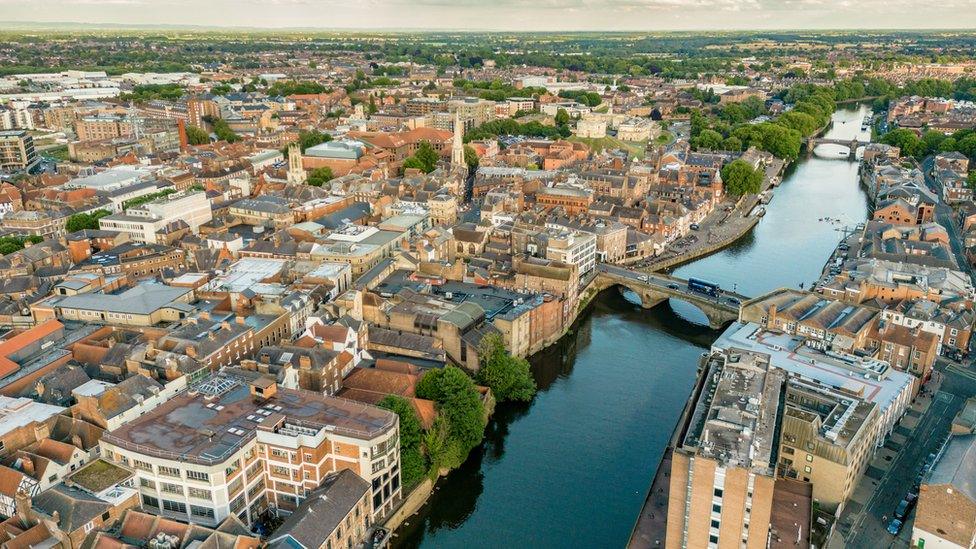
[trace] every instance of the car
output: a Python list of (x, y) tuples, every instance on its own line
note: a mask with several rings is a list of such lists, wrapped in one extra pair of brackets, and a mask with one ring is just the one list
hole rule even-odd
[(696, 230), (696, 231), (700, 229), (700, 227), (698, 224), (694, 223), (690, 225), (691, 230)]
[(909, 494), (899, 503), (894, 513), (894, 517), (900, 519), (904, 520), (912, 510), (917, 500), (917, 496)]
[(735, 305), (739, 305), (741, 304), (740, 300), (734, 297), (731, 297), (727, 298), (728, 302)]
[(667, 286), (668, 289), (675, 290), (677, 290), (681, 287), (677, 284), (673, 283), (669, 283)]
[(889, 523), (887, 527), (887, 531), (892, 535), (897, 536), (900, 532), (903, 524), (902, 520), (896, 518)]

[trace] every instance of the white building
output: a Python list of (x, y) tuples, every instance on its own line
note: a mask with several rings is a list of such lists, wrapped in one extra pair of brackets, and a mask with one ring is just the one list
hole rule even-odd
[(124, 214), (116, 214), (104, 217), (99, 220), (100, 229), (128, 234), (131, 239), (138, 242), (157, 243), (157, 231), (171, 223), (179, 221), (185, 222), (194, 234), (199, 232), (199, 227), (213, 219), (209, 200), (203, 190), (182, 194), (176, 194), (164, 197), (151, 202), (127, 209)]
[(233, 514), (249, 526), (268, 508), (289, 514), (330, 473), (347, 467), (369, 482), (373, 517), (388, 513), (401, 492), (397, 416), (383, 409), (348, 400), (278, 387), (272, 379), (241, 370), (225, 370), (136, 420), (103, 436), (100, 442), (103, 457), (136, 470), (143, 509), (159, 515), (214, 527)]

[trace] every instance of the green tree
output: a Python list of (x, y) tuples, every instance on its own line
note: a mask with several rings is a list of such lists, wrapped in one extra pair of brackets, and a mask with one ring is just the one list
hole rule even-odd
[(719, 149), (723, 142), (723, 136), (718, 132), (711, 129), (704, 129), (696, 136), (691, 139), (691, 145), (697, 149)]
[(388, 395), (378, 403), (379, 407), (392, 411), (399, 417), (401, 472), (402, 481), (405, 486), (411, 487), (420, 481), (426, 472), (427, 466), (426, 460), (421, 450), (421, 445), (424, 434), (419, 420), (411, 403), (406, 399), (397, 395)]
[(332, 137), (329, 135), (316, 130), (304, 131), (306, 130), (299, 130), (299, 144), (300, 148), (303, 153), (309, 148), (322, 143), (332, 141)]
[(481, 366), (477, 376), (478, 382), (490, 388), (499, 402), (514, 400), (523, 401), (531, 401), (536, 392), (536, 384), (531, 374), (529, 363), (525, 359), (513, 356), (505, 349), (503, 338), (500, 334), (490, 334), (482, 340), (479, 350), (479, 357)]
[(976, 170), (974, 170), (969, 172), (967, 179), (967, 183), (970, 188), (976, 190)]
[(741, 196), (745, 194), (753, 194), (757, 193), (761, 190), (763, 178), (763, 174), (761, 170), (755, 169), (748, 163), (740, 159), (737, 159), (723, 167), (721, 171), (721, 175), (727, 192), (732, 195), (737, 196)]
[(186, 126), (186, 133), (189, 144), (194, 145), (202, 145), (210, 143), (210, 136), (206, 131), (196, 126)]
[(559, 108), (556, 113), (555, 118), (555, 122), (557, 126), (567, 125), (570, 121), (570, 117), (567, 111), (563, 108)]
[(312, 169), (307, 178), (306, 183), (311, 186), (320, 187), (325, 183), (333, 179), (333, 172), (328, 166)]
[(94, 230), (99, 228), (98, 220), (110, 214), (108, 210), (100, 209), (90, 214), (84, 213), (74, 214), (67, 219), (65, 226), (65, 230), (69, 233), (84, 230)]
[(899, 147), (903, 156), (917, 156), (924, 153), (924, 147), (921, 140), (916, 133), (908, 129), (898, 128), (887, 133), (881, 138), (881, 142), (890, 145)]
[(483, 439), (485, 424), (485, 415), (478, 392), (472, 379), (457, 367), (449, 366), (426, 372), (417, 385), (415, 391), (418, 397), (435, 401), (438, 405), (438, 413), (445, 418), (449, 426), (450, 439), (458, 444), (464, 456)]
[(469, 169), (473, 169), (477, 168), (480, 162), (476, 152), (472, 146), (465, 145), (463, 150), (464, 152), (464, 159), (465, 163)]
[(418, 147), (417, 151), (410, 157), (405, 160), (403, 165), (404, 169), (415, 168), (425, 173), (429, 173), (434, 170), (440, 157), (438, 153), (428, 141), (422, 141)]
[(946, 135), (941, 132), (933, 130), (928, 130), (923, 134), (921, 139), (925, 154), (928, 154), (938, 152), (943, 141), (947, 139)]

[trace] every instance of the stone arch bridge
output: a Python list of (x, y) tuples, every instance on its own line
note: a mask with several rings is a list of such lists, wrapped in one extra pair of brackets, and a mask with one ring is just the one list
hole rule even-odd
[(687, 280), (660, 273), (646, 273), (612, 265), (598, 264), (597, 273), (591, 284), (598, 292), (616, 286), (620, 286), (629, 289), (639, 296), (643, 307), (649, 309), (668, 299), (674, 298), (694, 305), (706, 315), (710, 327), (717, 330), (738, 319), (741, 304), (747, 301), (748, 297), (737, 293), (723, 290), (715, 297), (688, 289)]

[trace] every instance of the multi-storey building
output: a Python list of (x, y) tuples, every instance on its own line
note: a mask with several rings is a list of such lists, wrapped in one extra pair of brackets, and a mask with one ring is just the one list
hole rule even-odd
[(135, 469), (143, 508), (159, 515), (214, 527), (233, 514), (249, 526), (267, 509), (290, 513), (331, 474), (347, 468), (370, 483), (369, 500), (373, 517), (389, 512), (401, 492), (397, 416), (389, 411), (344, 399), (278, 387), (272, 379), (245, 370), (224, 370), (136, 420), (104, 435), (100, 442), (103, 457)]
[(213, 219), (209, 200), (204, 192), (198, 191), (164, 197), (139, 206), (127, 209), (125, 213), (111, 215), (99, 219), (100, 230), (127, 233), (132, 240), (139, 242), (154, 243), (159, 242), (160, 237), (157, 233), (172, 223), (182, 223), (195, 233), (199, 230), (199, 226)]
[(872, 457), (878, 427), (876, 405), (843, 393), (839, 390), (793, 375), (787, 383), (779, 450), (780, 475), (812, 483), (814, 499), (825, 508), (835, 508), (849, 497)]
[(10, 130), (8, 131), (0, 131), (0, 170), (30, 170), (38, 163), (40, 159), (35, 150), (32, 136), (26, 130)]
[(79, 141), (84, 141), (115, 138), (122, 137), (128, 137), (133, 135), (135, 126), (133, 122), (129, 117), (120, 115), (98, 115), (94, 116), (84, 116), (75, 121), (75, 132)]
[(774, 467), (776, 456), (775, 438), (779, 405), (786, 373), (769, 366), (768, 357), (748, 352), (733, 351), (726, 353), (713, 353), (707, 360), (693, 411), (682, 428), (684, 434), (672, 457), (665, 548), (736, 548), (760, 549), (767, 547), (775, 482)]

